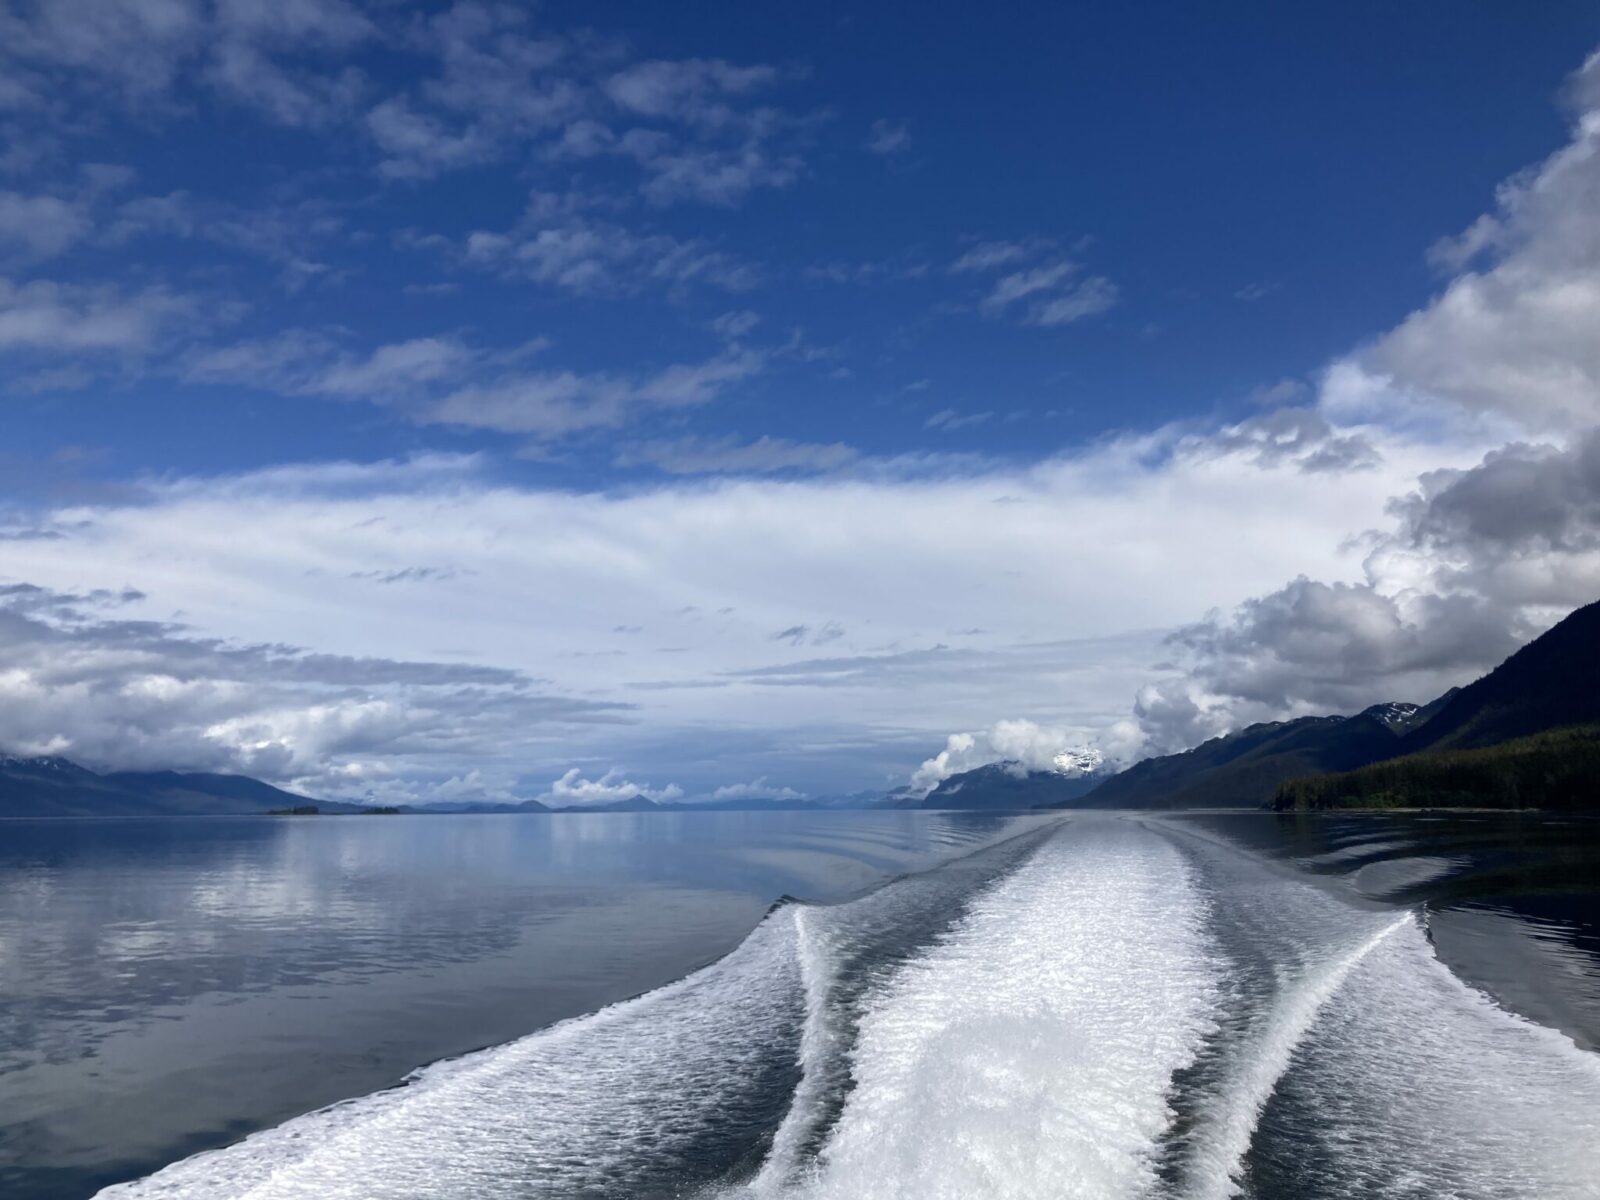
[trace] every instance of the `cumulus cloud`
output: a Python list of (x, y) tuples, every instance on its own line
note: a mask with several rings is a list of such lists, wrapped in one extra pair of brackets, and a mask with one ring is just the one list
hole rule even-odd
[(710, 798), (711, 802), (719, 802), (739, 800), (758, 800), (771, 801), (804, 799), (806, 794), (784, 786), (775, 786), (769, 783), (767, 777), (763, 776), (749, 782), (725, 785), (715, 789)]
[(0, 191), (0, 246), (20, 250), (27, 258), (46, 258), (59, 253), (87, 235), (91, 224), (81, 205), (54, 195), (27, 195), (12, 191)]
[[(1367, 469), (1377, 465), (1379, 455), (1368, 434), (1338, 429), (1316, 408), (1282, 407), (1194, 439), (1196, 452), (1247, 453), (1263, 467), (1291, 463), (1303, 471), (1341, 471)], [(1269, 390), (1268, 397), (1284, 394), (1281, 387)]]
[(112, 286), (77, 285), (38, 279), (22, 283), (0, 277), (0, 350), (78, 353), (145, 351), (198, 311), (197, 300), (156, 286), (131, 293)]
[(1570, 143), (1499, 189), (1496, 208), (1429, 252), (1434, 265), (1456, 273), (1442, 292), (1397, 327), (1327, 370), (1315, 407), (1278, 409), (1201, 440), (1230, 454), (1256, 453), (1258, 463), (1293, 462), (1306, 471), (1375, 470), (1383, 454), (1378, 441), (1403, 428), (1430, 440), (1467, 430), (1479, 441), (1512, 431), (1523, 434), (1471, 463), (1423, 471), (1387, 505), (1387, 521), (1350, 542), (1364, 553), (1359, 578), (1329, 581), (1303, 576), (1181, 629), (1168, 640), (1182, 671), (1141, 689), (1132, 719), (1113, 728), (1153, 752), (1179, 749), (1248, 721), (1359, 708), (1384, 700), (1425, 701), (1484, 672), (1569, 611), (1600, 597), (1600, 337), (1600, 58), (1598, 53), (1576, 74), (1568, 91), (1576, 112)]
[(1576, 108), (1571, 141), (1543, 163), (1510, 179), (1500, 188), (1496, 211), (1479, 218), (1465, 233), (1435, 248), (1434, 261), (1462, 270), (1435, 299), (1378, 340), (1359, 358), (1364, 368), (1402, 388), (1470, 410), (1508, 416), (1534, 432), (1582, 429), (1600, 420), (1600, 246), (1600, 86), (1600, 55), (1597, 51), (1577, 74), (1568, 91)]
[(305, 67), (285, 68), (280, 57), (286, 54), (343, 52), (375, 35), (372, 22), (343, 0), (296, 0), (288, 4), (266, 4), (256, 0), (221, 0), (213, 5), (187, 0), (153, 3), (143, 0), (52, 0), (15, 5), (0, 17), (0, 46), (21, 92), (34, 106), (45, 107), (76, 89), (117, 88), (125, 103), (149, 107), (171, 106), (175, 84), (184, 77), (206, 82), (228, 99), (254, 107), (272, 119), (291, 125), (315, 124), (355, 92), (359, 80), (337, 69), (326, 75)]
[(1086, 731), (1044, 726), (1027, 719), (1000, 720), (986, 729), (949, 735), (944, 749), (924, 761), (913, 773), (907, 786), (908, 793), (924, 797), (949, 777), (995, 762), (1013, 764), (1018, 772), (1056, 770), (1056, 758), (1064, 752), (1082, 746), (1086, 739)]
[(627, 705), (542, 692), (522, 672), (489, 666), (326, 654), (278, 643), (238, 643), (200, 635), (188, 626), (136, 616), (147, 597), (127, 589), (73, 593), (13, 582), (0, 588), (0, 745), (10, 754), (64, 754), (94, 767), (241, 771), (325, 794), (357, 794), (404, 766), (425, 778), (431, 761), (449, 761), (467, 752), (496, 756), (540, 730), (628, 719)]
[(1168, 638), (1184, 674), (1141, 689), (1133, 717), (1150, 753), (1177, 750), (1251, 721), (1333, 711), (1351, 712), (1385, 700), (1424, 702), (1488, 670), (1572, 609), (1600, 598), (1600, 432), (1592, 431), (1568, 446), (1513, 444), (1488, 453), (1476, 466), (1425, 472), (1414, 490), (1389, 502), (1390, 527), (1362, 538), (1362, 579), (1331, 583), (1303, 577), (1183, 628)]
[(583, 778), (581, 768), (571, 768), (551, 783), (548, 790), (537, 799), (551, 807), (571, 806), (599, 806), (642, 796), (657, 803), (678, 801), (684, 797), (683, 789), (673, 783), (659, 789), (630, 781), (621, 768), (614, 767), (596, 779)]
[[(348, 681), (333, 710), (290, 719), (334, 698), (251, 696), (247, 710), (206, 709), (228, 744), (339, 744), (347, 727), (376, 740), (391, 720), (422, 724), (369, 755), (330, 751), (328, 772), (366, 763), (346, 787), (399, 797), (400, 779), (509, 766), (561, 774), (579, 754), (641, 763), (697, 793), (764, 774), (808, 791), (858, 789), (864, 778), (904, 777), (948, 731), (986, 728), (995, 711), (1065, 729), (1109, 726), (1160, 652), (1150, 632), (1191, 620), (1195, 605), (1222, 606), (1274, 587), (1282, 570), (1338, 579), (1359, 564), (1339, 548), (1350, 531), (1383, 520), (1383, 498), (1415, 479), (1420, 452), (1385, 442), (1381, 464), (1366, 472), (1303, 472), (1290, 462), (1262, 466), (1255, 451), (1199, 451), (1175, 434), (1111, 442), (1037, 465), (858, 462), (851, 470), (777, 479), (734, 475), (592, 492), (510, 485), (474, 457), (444, 455), (391, 463), (314, 465), (147, 483), (130, 497), (33, 514), (25, 527), (38, 535), (6, 544), (7, 572), (67, 593), (139, 580), (150, 612), (184, 611), (190, 640), (231, 636), (248, 645), (335, 647), (356, 659), (493, 665), (529, 682), (428, 685)], [(760, 746), (734, 765), (695, 757), (713, 733), (761, 732)], [(625, 707), (584, 711), (551, 742), (568, 701)], [(72, 729), (67, 703), (39, 719)], [(149, 560), (170, 564), (147, 584)], [(620, 640), (618, 626), (649, 631)], [(384, 760), (395, 775), (373, 783)], [(1257, 513), (1262, 487), (1275, 502)]]

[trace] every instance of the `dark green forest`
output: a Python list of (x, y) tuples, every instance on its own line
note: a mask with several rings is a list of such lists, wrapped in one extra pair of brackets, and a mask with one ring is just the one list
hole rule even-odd
[(1403, 756), (1338, 773), (1289, 780), (1280, 785), (1271, 804), (1278, 811), (1362, 808), (1375, 809), (1439, 807), (1588, 809), (1600, 806), (1600, 725), (1587, 725), (1553, 730), (1477, 749), (1432, 751)]

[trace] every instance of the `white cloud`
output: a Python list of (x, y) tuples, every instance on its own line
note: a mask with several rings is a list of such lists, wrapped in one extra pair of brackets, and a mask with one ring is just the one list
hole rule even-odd
[(86, 286), (39, 280), (20, 283), (0, 277), (0, 350), (27, 350), (53, 352), (143, 351), (198, 309), (194, 300), (159, 287), (128, 293), (110, 286)]
[(1588, 60), (1570, 90), (1580, 106), (1569, 144), (1534, 169), (1515, 176), (1500, 189), (1496, 214), (1482, 216), (1459, 238), (1434, 252), (1435, 262), (1461, 267), (1488, 256), (1489, 265), (1457, 275), (1440, 295), (1373, 344), (1359, 359), (1368, 371), (1391, 381), (1393, 387), (1473, 410), (1508, 416), (1531, 430), (1560, 431), (1586, 427), (1600, 420), (1600, 235), (1600, 99), (1594, 98), (1592, 81), (1600, 77), (1599, 52)]
[(1110, 280), (1102, 276), (1091, 276), (1033, 306), (1028, 313), (1028, 323), (1044, 326), (1066, 325), (1105, 312), (1115, 305), (1119, 297), (1119, 290)]
[(622, 769), (613, 767), (597, 779), (583, 779), (580, 768), (571, 768), (551, 783), (548, 791), (537, 798), (552, 807), (569, 806), (598, 806), (642, 796), (658, 803), (681, 800), (684, 794), (682, 789), (673, 783), (661, 789), (628, 781)]
[(92, 226), (81, 205), (52, 195), (25, 195), (12, 191), (0, 191), (0, 248), (9, 245), (19, 249), (30, 258), (46, 258), (59, 253), (85, 237)]
[(988, 271), (1026, 259), (1035, 252), (1036, 247), (1030, 244), (1002, 241), (983, 241), (962, 254), (949, 268), (954, 273), (964, 273)]
[(983, 411), (964, 414), (955, 409), (947, 408), (938, 411), (928, 417), (924, 423), (924, 427), (930, 429), (938, 429), (951, 432), (985, 423), (994, 416), (993, 411)]
[(431, 762), (474, 753), (492, 758), (539, 736), (540, 728), (566, 729), (579, 722), (626, 719), (626, 707), (542, 693), (522, 674), (493, 667), (320, 654), (282, 644), (262, 645), (219, 641), (174, 623), (139, 616), (143, 595), (132, 591), (65, 593), (12, 583), (0, 586), (0, 722), (5, 751), (27, 754), (63, 753), (95, 766), (243, 771), (314, 790), (347, 790), (353, 781), (410, 774), (426, 777)]
[(906, 122), (897, 122), (884, 118), (880, 118), (872, 123), (870, 134), (864, 146), (871, 153), (885, 157), (894, 156), (908, 152), (912, 141), (909, 126)]
[(450, 392), (418, 413), (419, 421), (546, 438), (560, 437), (587, 429), (621, 427), (637, 414), (652, 410), (693, 407), (711, 402), (730, 386), (753, 377), (764, 368), (765, 353), (735, 348), (700, 363), (677, 364), (640, 378), (564, 371), (510, 373), (489, 382), (469, 384)]
[[(130, 502), (64, 508), (38, 521), (43, 537), (6, 543), (9, 574), (68, 592), (135, 581), (151, 593), (142, 612), (184, 611), (193, 639), (225, 634), (246, 644), (306, 646), (374, 660), (482, 664), (550, 682), (531, 690), (598, 704), (632, 704), (636, 724), (591, 726), (545, 741), (535, 721), (491, 755), (486, 746), (519, 709), (472, 700), (401, 703), (385, 691), (322, 701), (253, 699), (244, 714), (199, 704), (232, 746), (293, 745), (294, 772), (332, 780), (351, 763), (391, 762), (398, 779), (458, 776), (474, 766), (560, 772), (600, 754), (639, 764), (702, 795), (734, 778), (780, 777), (809, 791), (851, 790), (867, 779), (907, 773), (948, 730), (986, 727), (997, 711), (1047, 727), (1103, 729), (1115, 722), (1161, 652), (1147, 630), (1178, 627), (1200, 610), (1273, 589), (1284, 572), (1359, 582), (1359, 551), (1340, 550), (1349, 533), (1383, 522), (1383, 496), (1403, 492), (1438, 448), (1384, 440), (1381, 463), (1365, 471), (1304, 471), (1292, 460), (1261, 462), (1258, 448), (1205, 448), (1172, 434), (1120, 441), (1030, 467), (857, 462), (851, 473), (776, 480), (733, 478), (585, 493), (515, 487), (494, 480), (471, 458), (284, 468), (233, 477), (164, 480)], [(65, 692), (59, 705), (34, 708), (68, 729), (76, 698)], [(696, 395), (693, 383), (656, 384), (678, 398)], [(712, 769), (702, 748), (733, 740)], [(376, 582), (410, 570), (404, 587)], [(439, 612), (452, 614), (443, 643)]]
[(628, 294), (650, 285), (677, 288), (699, 283), (731, 291), (747, 291), (760, 278), (757, 268), (699, 240), (685, 240), (659, 233), (635, 233), (615, 224), (570, 211), (570, 207), (551, 197), (537, 197), (522, 220), (508, 232), (474, 231), (464, 241), (460, 255), (466, 264), (490, 269), (510, 278), (526, 279), (583, 294)]
[[(392, 407), (419, 424), (442, 424), (552, 440), (590, 429), (620, 428), (645, 413), (705, 406), (730, 388), (761, 374), (770, 352), (733, 345), (701, 362), (675, 364), (640, 375), (529, 369), (525, 362), (547, 347), (541, 338), (507, 351), (490, 352), (449, 336), (424, 337), (378, 346), (364, 353), (346, 350), (332, 334), (291, 329), (271, 339), (220, 346), (188, 354), (180, 366), (184, 378), (195, 383), (231, 383), (288, 393), (357, 398)], [(0, 345), (4, 340), (4, 323), (0, 317)]]
[[(1062, 257), (1039, 263), (1035, 260), (1053, 251), (1053, 242), (1037, 240), (1025, 243), (997, 241), (981, 242), (962, 254), (949, 268), (952, 274), (982, 274), (1008, 267), (1017, 267), (994, 280), (978, 303), (979, 311), (990, 317), (1019, 314), (1023, 323), (1049, 327), (1069, 324), (1100, 314), (1115, 306), (1121, 293), (1110, 279), (1101, 275), (1084, 276), (1080, 264)], [(1036, 265), (1020, 265), (1034, 259)]]
[(653, 465), (670, 474), (753, 474), (789, 471), (823, 471), (839, 469), (853, 463), (859, 456), (857, 451), (842, 443), (807, 443), (765, 436), (746, 442), (732, 435), (721, 438), (688, 437), (627, 443), (620, 448), (614, 459), (615, 464), (621, 466)]
[(952, 776), (995, 762), (1015, 763), (1021, 771), (1054, 770), (1056, 756), (1067, 750), (1079, 747), (1095, 737), (1095, 731), (1043, 726), (1026, 719), (999, 720), (985, 730), (948, 735), (944, 749), (926, 760), (912, 773), (906, 790), (924, 797), (942, 782)]
[(1375, 422), (1426, 439), (1451, 437), (1484, 450), (1479, 460), (1420, 472), (1415, 482), (1393, 494), (1386, 525), (1354, 542), (1364, 553), (1359, 579), (1331, 580), (1307, 574), (1185, 627), (1172, 638), (1184, 673), (1145, 687), (1136, 705), (1136, 723), (1151, 749), (1175, 749), (1247, 721), (1334, 709), (1348, 711), (1390, 699), (1424, 701), (1493, 667), (1517, 645), (1600, 594), (1600, 252), (1600, 54), (1590, 58), (1569, 89), (1578, 107), (1570, 143), (1543, 163), (1510, 179), (1499, 191), (1497, 209), (1430, 251), (1435, 265), (1459, 272), (1439, 295), (1384, 336), (1327, 370), (1315, 409), (1281, 409), (1238, 425), (1213, 442), (1237, 453), (1255, 443), (1262, 458), (1300, 461), (1303, 469), (1371, 467), (1385, 450), (1354, 422)]
[(805, 794), (788, 787), (770, 785), (766, 776), (748, 782), (725, 785), (717, 788), (710, 797), (713, 802), (740, 800), (797, 800), (805, 798)]
[(775, 83), (779, 72), (767, 65), (739, 67), (719, 59), (692, 59), (675, 61), (656, 60), (637, 63), (615, 74), (605, 83), (605, 91), (616, 104), (626, 110), (649, 117), (669, 117), (697, 123), (719, 125), (734, 119), (732, 112), (721, 103), (724, 97), (742, 95)]

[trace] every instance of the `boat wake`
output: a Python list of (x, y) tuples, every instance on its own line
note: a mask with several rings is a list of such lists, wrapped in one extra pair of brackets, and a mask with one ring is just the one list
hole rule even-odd
[(422, 1070), (400, 1087), (328, 1108), (102, 1193), (105, 1197), (283, 1200), (689, 1196), (781, 1200), (1085, 1197), (1596, 1197), (1593, 1154), (1600, 1141), (1600, 1060), (1562, 1036), (1499, 1009), (1439, 964), (1415, 915), (1372, 903), (1358, 907), (1235, 848), (1155, 822), (1085, 816), (889, 885), (845, 905), (777, 907), (733, 954), (675, 984), (508, 1044)]

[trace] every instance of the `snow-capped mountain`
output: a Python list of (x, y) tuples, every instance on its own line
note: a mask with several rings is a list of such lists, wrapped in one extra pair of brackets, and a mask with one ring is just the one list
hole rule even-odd
[(1054, 769), (1057, 773), (1069, 776), (1091, 775), (1101, 773), (1105, 766), (1105, 758), (1101, 751), (1092, 747), (1074, 747), (1065, 749), (1053, 758)]
[(1374, 705), (1364, 710), (1360, 715), (1372, 718), (1397, 733), (1407, 730), (1414, 722), (1421, 709), (1420, 705), (1404, 702), (1390, 702)]

